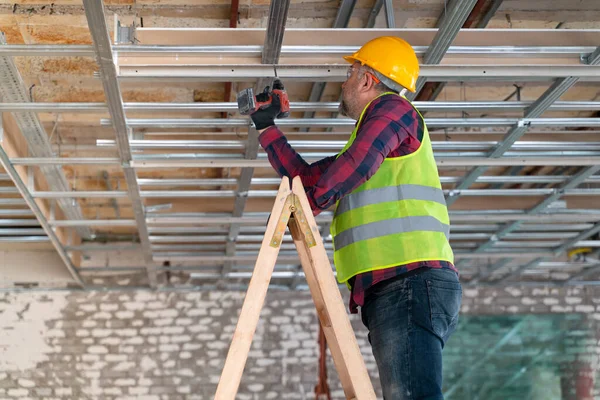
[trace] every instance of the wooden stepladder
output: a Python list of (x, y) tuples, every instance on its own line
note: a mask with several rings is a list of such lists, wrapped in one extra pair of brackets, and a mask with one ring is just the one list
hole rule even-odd
[(299, 256), (313, 300), (347, 399), (364, 400), (375, 400), (376, 397), (354, 334), (321, 237), (299, 177), (294, 178), (291, 189), (287, 177), (283, 177), (252, 275), (236, 328), (215, 395), (215, 400), (234, 400), (238, 390), (251, 345), (286, 228), (289, 228)]

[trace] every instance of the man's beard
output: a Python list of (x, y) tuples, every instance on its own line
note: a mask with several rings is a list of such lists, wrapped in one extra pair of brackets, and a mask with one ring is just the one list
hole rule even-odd
[(342, 99), (340, 102), (338, 109), (339, 113), (343, 116), (349, 117), (350, 116), (349, 114), (350, 110), (349, 110), (347, 102), (342, 98)]
[(346, 98), (346, 94), (343, 90), (340, 103), (338, 107), (338, 110), (341, 115), (355, 119), (356, 118), (352, 115), (353, 113), (352, 107), (353, 105), (351, 99), (350, 101)]

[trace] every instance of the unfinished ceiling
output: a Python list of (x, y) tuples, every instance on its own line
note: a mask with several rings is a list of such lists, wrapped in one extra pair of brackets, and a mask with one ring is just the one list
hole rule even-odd
[[(377, 35), (398, 35), (413, 44), (423, 64), (416, 105), (425, 113), (452, 219), (451, 240), (464, 284), (504, 285), (511, 283), (593, 284), (599, 279), (600, 217), (600, 102), (597, 98), (600, 86), (600, 4), (596, 1), (515, 1), (511, 0), (333, 1), (162, 1), (43, 1), (0, 1), (0, 29), (6, 37), (0, 48), (0, 87), (3, 128), (1, 161), (5, 168), (0, 193), (0, 242), (12, 248), (56, 250), (73, 279), (64, 279), (60, 285), (160, 287), (242, 287), (249, 280), (279, 181), (259, 146), (250, 120), (237, 114), (236, 93), (245, 87), (262, 87), (277, 75), (283, 79), (292, 102), (292, 116), (279, 124), (308, 162), (341, 151), (355, 122), (336, 115), (337, 102), (347, 66), (341, 58)], [(297, 257), (290, 242), (283, 246), (272, 284), (283, 288), (302, 289)], [(327, 238), (331, 211), (316, 217)], [(32, 272), (29, 282), (43, 286), (50, 284)]]

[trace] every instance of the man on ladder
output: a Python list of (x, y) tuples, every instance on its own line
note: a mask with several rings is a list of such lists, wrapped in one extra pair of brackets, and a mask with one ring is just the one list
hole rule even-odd
[(427, 128), (422, 116), (404, 96), (406, 89), (414, 93), (419, 71), (418, 60), (411, 46), (399, 37), (385, 36), (369, 41), (351, 56), (344, 57), (351, 65), (342, 88), (341, 113), (358, 121), (344, 149), (336, 156), (329, 157), (309, 165), (289, 144), (285, 136), (275, 125), (280, 106), (275, 95), (270, 107), (256, 111), (251, 117), (260, 134), (259, 140), (275, 170), (282, 176), (300, 176), (314, 215), (336, 204), (331, 229), (334, 246), (334, 259), (338, 282), (347, 284), (350, 289), (350, 311), (355, 314), (360, 306), (362, 320), (369, 332), (369, 339), (378, 367), (385, 400), (442, 399), (442, 349), (457, 325), (462, 292), (449, 243), (449, 219)]

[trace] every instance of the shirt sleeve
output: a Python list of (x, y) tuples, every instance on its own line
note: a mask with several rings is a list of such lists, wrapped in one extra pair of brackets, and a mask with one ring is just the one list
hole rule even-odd
[(308, 189), (317, 183), (323, 174), (335, 159), (335, 156), (328, 157), (314, 163), (309, 164), (292, 148), (284, 134), (275, 125), (268, 128), (259, 135), (259, 143), (265, 150), (268, 156), (269, 161), (280, 177), (286, 176), (293, 178), (300, 175), (304, 188)]
[(354, 190), (376, 173), (387, 156), (401, 145), (409, 136), (408, 130), (387, 116), (374, 116), (362, 122), (362, 123), (351, 146), (336, 159), (332, 161), (314, 184), (306, 191), (314, 216), (330, 207), (343, 197)]

